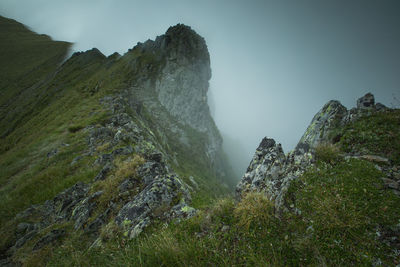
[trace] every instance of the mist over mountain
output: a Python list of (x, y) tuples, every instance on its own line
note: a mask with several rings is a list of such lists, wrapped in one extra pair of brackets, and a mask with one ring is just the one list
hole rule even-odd
[(182, 23), (189, 25), (206, 39), (211, 57), (212, 77), (210, 81), (210, 96), (216, 104), (214, 119), (221, 131), (242, 143), (246, 153), (242, 165), (250, 163), (252, 153), (265, 133), (280, 139), (285, 150), (293, 149), (312, 117), (320, 109), (320, 104), (336, 98), (349, 108), (359, 96), (371, 91), (379, 101), (389, 106), (393, 103), (393, 95), (399, 98), (399, 83), (400, 55), (398, 50), (400, 39), (398, 28), (400, 24), (398, 13), (400, 9), (398, 1), (392, 0), (378, 1), (362, 0), (321, 2), (314, 0), (308, 0), (304, 3), (293, 1), (253, 1), (249, 3), (240, 1), (202, 1), (198, 3), (174, 0), (167, 3), (156, 1), (121, 1), (117, 4), (111, 1), (41, 1), (37, 2), (5, 0), (0, 4), (0, 14), (19, 20), (38, 32), (45, 32), (57, 40), (73, 42), (75, 51), (83, 51), (96, 47), (107, 56), (117, 51), (122, 55), (135, 44), (153, 38), (171, 25)]

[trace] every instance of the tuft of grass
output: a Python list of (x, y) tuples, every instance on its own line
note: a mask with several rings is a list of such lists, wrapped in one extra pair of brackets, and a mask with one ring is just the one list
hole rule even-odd
[(144, 158), (139, 155), (134, 155), (132, 159), (130, 156), (127, 160), (123, 160), (120, 158), (115, 161), (116, 166), (113, 174), (108, 175), (106, 179), (96, 182), (93, 186), (91, 190), (92, 193), (99, 191), (103, 191), (103, 193), (100, 197), (98, 206), (97, 206), (99, 210), (104, 210), (113, 197), (117, 197), (118, 187), (121, 183), (121, 182), (130, 177), (135, 177), (137, 168), (145, 162)]
[(330, 144), (326, 143), (328, 144), (322, 144), (318, 145), (315, 149), (315, 154), (316, 160), (317, 160), (330, 164), (334, 164), (338, 162), (342, 158), (340, 154), (340, 150), (336, 145)]
[(116, 161), (116, 169), (115, 176), (119, 179), (124, 179), (136, 175), (136, 169), (141, 165), (145, 163), (145, 159), (142, 156), (138, 155), (133, 155), (135, 156), (131, 159), (130, 159), (123, 161), (120, 159)]
[(274, 221), (274, 214), (275, 212), (274, 203), (267, 198), (264, 193), (252, 192), (245, 195), (243, 199), (239, 202), (234, 210), (234, 215), (237, 220), (238, 225), (247, 231), (256, 231), (260, 227), (264, 227), (271, 222)]

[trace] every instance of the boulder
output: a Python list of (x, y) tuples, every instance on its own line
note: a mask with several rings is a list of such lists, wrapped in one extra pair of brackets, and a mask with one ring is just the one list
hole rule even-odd
[(277, 144), (274, 139), (272, 139), (265, 137), (260, 144), (245, 174), (239, 183), (236, 188), (236, 195), (239, 199), (245, 194), (249, 192), (264, 192), (270, 199), (275, 201), (275, 205), (277, 209), (282, 209), (284, 202), (284, 196), (292, 180), (300, 176), (312, 162), (312, 156), (309, 152), (302, 153), (298, 150), (285, 155), (280, 144)]
[[(190, 196), (185, 186), (178, 176), (171, 174), (168, 175), (157, 175), (150, 184), (131, 201), (124, 205), (118, 213), (115, 219), (118, 225), (119, 225), (125, 229), (125, 235), (134, 238), (143, 231), (143, 229), (149, 225), (153, 218), (165, 218), (172, 217), (171, 212), (178, 210), (182, 210), (182, 213), (175, 213), (178, 215), (193, 214), (194, 210), (181, 204), (190, 201)], [(179, 205), (179, 209), (174, 206)]]
[(348, 116), (348, 112), (346, 108), (340, 102), (335, 100), (331, 100), (315, 115), (311, 122), (306, 131), (301, 138), (295, 150), (302, 150), (302, 152), (307, 152), (311, 149), (315, 149), (319, 144), (328, 142), (332, 141), (329, 139), (332, 138), (331, 133), (340, 126), (344, 125)]
[(373, 108), (375, 104), (375, 100), (373, 94), (369, 93), (367, 93), (367, 94), (357, 100), (357, 108), (362, 109), (371, 109)]

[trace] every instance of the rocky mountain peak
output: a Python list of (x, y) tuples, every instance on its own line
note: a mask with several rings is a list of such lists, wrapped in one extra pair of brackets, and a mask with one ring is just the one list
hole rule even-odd
[(178, 24), (169, 28), (163, 38), (163, 46), (169, 53), (171, 57), (184, 57), (190, 60), (199, 60), (203, 61), (207, 64), (209, 64), (210, 60), (209, 54), (205, 40), (199, 35), (190, 27), (183, 24)]
[(271, 147), (275, 146), (275, 140), (270, 138), (264, 137), (261, 142), (258, 148), (256, 149), (260, 151), (261, 151), (265, 149), (267, 149)]
[(207, 100), (207, 94), (209, 87), (209, 81), (211, 77), (210, 58), (206, 43), (204, 39), (188, 26), (182, 24), (178, 24), (169, 28), (165, 34), (157, 37), (154, 41), (147, 41), (137, 46), (142, 52), (155, 59), (151, 68), (153, 72), (154, 84), (137, 85), (149, 88), (145, 91), (155, 91), (157, 99), (165, 109), (183, 125), (188, 126), (200, 132), (205, 133), (208, 137), (208, 141), (204, 144), (207, 148), (207, 156), (215, 162), (216, 156), (221, 147), (222, 139), (211, 116)]

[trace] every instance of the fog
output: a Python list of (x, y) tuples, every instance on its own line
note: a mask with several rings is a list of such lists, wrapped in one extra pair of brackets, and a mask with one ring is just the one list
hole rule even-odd
[(282, 144), (285, 151), (292, 150), (314, 115), (328, 100), (336, 99), (349, 108), (354, 106), (356, 99), (368, 92), (373, 92), (377, 101), (389, 106), (399, 104), (400, 92), (400, 1), (348, 0), (323, 1), (319, 0), (233, 1), (204, 1), (179, 0), (161, 1), (126, 1), (98, 0), (94, 1), (18, 0), (1, 0), (0, 5), (0, 14), (17, 20), (31, 27), (34, 31), (50, 35), (54, 39), (75, 42), (74, 50), (86, 50), (97, 46), (106, 56), (116, 51), (122, 54), (137, 43), (163, 34), (169, 26), (181, 23), (189, 25), (206, 39), (211, 58), (212, 78), (210, 82), (209, 101), (216, 124), (224, 136), (226, 149), (238, 174), (243, 174), (257, 146), (264, 136), (272, 137)]

